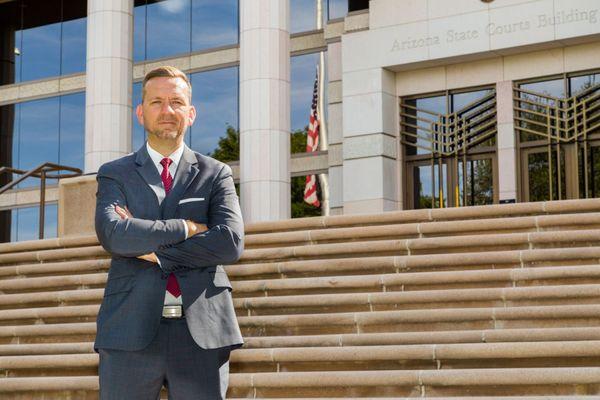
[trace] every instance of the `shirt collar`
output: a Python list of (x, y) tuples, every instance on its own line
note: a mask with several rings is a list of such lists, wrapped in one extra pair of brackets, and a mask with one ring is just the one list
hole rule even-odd
[[(155, 165), (159, 170), (159, 174), (163, 167), (159, 162), (165, 157), (160, 153), (155, 150), (149, 145), (148, 141), (146, 141), (146, 145), (147, 151), (149, 155), (153, 161)], [(180, 146), (168, 156), (172, 161), (171, 165), (169, 169), (173, 168), (176, 170), (178, 165), (180, 161), (184, 150), (185, 145), (184, 141)]]

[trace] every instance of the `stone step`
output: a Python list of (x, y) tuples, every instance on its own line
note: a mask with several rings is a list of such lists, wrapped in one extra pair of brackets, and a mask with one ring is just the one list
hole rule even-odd
[[(326, 293), (330, 294), (366, 292), (392, 292), (397, 291), (409, 293), (419, 291), (421, 296), (429, 290), (471, 289), (479, 287), (492, 288), (529, 287), (535, 285), (568, 285), (597, 282), (600, 277), (600, 269), (595, 265), (523, 268), (491, 270), (424, 272), (411, 272), (350, 276), (276, 279), (247, 281), (233, 281), (234, 293), (234, 302), (261, 301), (263, 296), (273, 298), (301, 293), (306, 294), (315, 294)], [(25, 307), (36, 304), (53, 305), (100, 302), (103, 296), (103, 288), (91, 289), (59, 290), (54, 288), (65, 284), (65, 278), (27, 278), (1, 282), (8, 282), (3, 287), (4, 294), (0, 298), (0, 307), (5, 309), (13, 307)], [(106, 274), (89, 274), (67, 277), (77, 287), (105, 284)], [(13, 287), (18, 288), (17, 293), (6, 294)], [(51, 291), (38, 291), (49, 288), (55, 289)]]
[(69, 275), (78, 272), (95, 272), (108, 271), (110, 266), (110, 259), (105, 258), (103, 259), (97, 259), (69, 261), (49, 262), (28, 264), (12, 265), (6, 265), (0, 266), (0, 278), (9, 279), (15, 277), (30, 277), (38, 275), (56, 276), (63, 275)]
[(566, 231), (551, 231), (524, 233), (488, 234), (393, 240), (384, 240), (308, 245), (245, 250), (240, 260), (241, 264), (259, 260), (313, 259), (341, 258), (357, 256), (370, 257), (380, 255), (409, 255), (469, 252), (474, 250), (485, 251), (517, 250), (547, 248), (567, 248), (572, 247), (595, 246), (600, 238), (600, 230), (590, 230)]
[[(454, 331), (412, 332), (394, 332), (350, 334), (246, 337), (243, 349), (259, 349), (305, 347), (326, 347), (416, 345), (429, 345), (471, 343), (510, 343), (527, 342), (596, 341), (600, 340), (600, 330), (596, 327), (571, 327), (567, 328), (511, 329)], [(0, 345), (0, 356), (58, 354), (76, 354), (93, 352), (93, 341), (84, 342), (32, 343), (6, 344)], [(82, 329), (75, 330), (63, 329), (62, 332), (67, 338), (70, 331), (80, 334)], [(93, 328), (86, 324), (86, 328), (92, 333)], [(48, 333), (54, 334), (50, 329)]]
[(457, 330), (503, 328), (527, 328), (581, 326), (600, 326), (600, 305), (595, 304), (587, 305), (567, 305), (483, 308), (441, 309), (431, 309), (337, 313), (326, 313), (283, 315), (249, 316), (237, 317), (244, 336), (277, 335), (292, 335), (375, 332)]
[[(323, 347), (304, 347), (265, 349), (243, 349), (233, 352), (230, 359), (232, 372), (269, 371), (316, 371), (378, 369), (450, 369), (462, 368), (466, 365), (479, 368), (504, 367), (526, 362), (528, 366), (542, 366), (552, 360), (554, 366), (562, 365), (595, 366), (600, 358), (600, 341), (576, 341), (572, 342), (504, 343), (414, 345)], [(79, 370), (98, 366), (98, 355), (91, 350), (85, 353), (71, 354), (0, 356), (0, 370), (9, 370), (12, 377), (16, 377), (19, 370), (43, 370), (42, 375), (47, 376), (57, 372), (57, 369)]]
[(600, 268), (595, 264), (590, 265), (571, 265), (548, 267), (489, 269), (459, 271), (405, 272), (382, 274), (333, 276), (302, 278), (282, 278), (233, 281), (234, 299), (243, 296), (274, 296), (294, 294), (298, 292), (315, 294), (324, 293), (344, 293), (360, 291), (402, 291), (488, 287), (509, 287), (556, 284), (594, 283), (600, 276)]
[[(538, 306), (466, 308), (373, 311), (359, 312), (336, 312), (305, 314), (239, 316), (238, 321), (245, 336), (293, 334), (362, 333), (362, 332), (421, 331), (445, 330), (450, 326), (462, 329), (520, 328), (580, 326), (600, 326), (600, 304), (580, 304), (578, 305), (560, 305)], [(17, 310), (3, 310), (2, 315), (5, 325), (0, 327), (0, 337), (21, 336), (18, 332), (39, 331), (42, 326), (68, 322), (84, 322), (95, 319), (99, 305), (84, 306), (52, 307)], [(6, 325), (18, 321), (20, 325)], [(34, 322), (34, 325), (26, 325), (25, 322)]]
[[(334, 310), (338, 312), (363, 311), (376, 311), (398, 309), (448, 308), (467, 307), (508, 307), (556, 304), (560, 305), (593, 303), (600, 304), (600, 284), (590, 284), (588, 285), (573, 285), (538, 287), (465, 289), (429, 290), (402, 292), (389, 291), (377, 293), (345, 293), (294, 295), (241, 298), (234, 298), (234, 305), (240, 316), (246, 312), (248, 316), (257, 315), (312, 313)], [(0, 320), (5, 318), (0, 310)]]
[(258, 248), (266, 248), (340, 242), (349, 241), (355, 241), (446, 236), (454, 236), (491, 233), (506, 233), (566, 230), (599, 229), (600, 225), (600, 213), (587, 213), (585, 214), (572, 214), (529, 216), (506, 218), (493, 218), (396, 224), (303, 230), (270, 233), (248, 234), (245, 239), (245, 247), (249, 249)]
[(448, 221), (485, 218), (509, 218), (517, 216), (542, 215), (596, 212), (600, 211), (600, 199), (580, 199), (578, 200), (569, 200), (523, 203), (448, 208), (393, 211), (374, 214), (342, 215), (293, 219), (278, 221), (258, 222), (250, 224), (246, 227), (246, 233), (251, 234), (300, 230), (321, 229), (329, 229), (339, 227), (366, 226), (388, 224), (401, 224), (434, 221)]
[[(233, 282), (236, 293), (233, 302), (240, 315), (252, 315), (259, 314), (311, 312), (324, 308), (336, 307), (338, 311), (363, 311), (396, 308), (408, 309), (423, 308), (430, 304), (443, 308), (449, 308), (467, 304), (486, 306), (539, 305), (546, 303), (569, 304), (583, 302), (591, 302), (600, 303), (600, 284), (573, 284), (572, 280), (567, 280), (565, 284), (543, 285), (540, 277), (565, 278), (576, 274), (567, 275), (563, 268), (545, 268), (546, 276), (519, 269), (511, 270), (484, 271), (492, 273), (487, 278), (496, 278), (491, 282), (501, 282), (499, 272), (508, 272), (504, 276), (513, 278), (510, 282), (524, 282), (516, 279), (514, 275), (531, 280), (535, 279), (536, 286), (508, 287), (494, 287), (488, 284), (481, 288), (454, 287), (449, 289), (413, 290), (402, 274), (374, 276), (369, 280), (346, 277), (331, 279), (321, 279), (324, 294), (315, 293), (315, 281), (309, 289), (309, 293), (304, 294), (305, 289), (300, 283), (306, 283), (307, 279), (298, 277), (295, 287), (291, 288), (291, 280), (280, 280), (287, 284), (287, 291), (294, 294), (274, 294), (272, 290), (264, 290), (268, 296), (256, 296), (256, 291), (249, 292), (255, 297), (242, 297), (246, 292), (237, 290), (237, 286), (246, 282)], [(23, 292), (22, 284), (16, 294), (5, 294), (0, 297), (0, 320), (12, 319), (12, 315), (22, 313), (21, 318), (30, 318), (38, 307), (43, 310), (58, 306), (64, 309), (71, 306), (99, 304), (103, 297), (104, 288), (94, 289), (60, 290), (37, 292)], [(105, 278), (89, 275), (68, 277), (76, 285), (101, 284)], [(591, 281), (596, 273), (596, 283), (600, 277), (600, 269), (595, 266), (569, 267), (581, 273)], [(338, 291), (331, 293), (327, 284), (336, 288), (343, 287), (353, 292), (345, 293)], [(64, 286), (65, 282), (53, 282), (51, 277), (43, 284)], [(39, 290), (39, 285), (25, 286), (25, 288)], [(363, 290), (359, 287), (349, 286), (351, 283), (363, 285)], [(19, 279), (17, 283), (26, 283), (24, 279)], [(465, 271), (453, 275), (465, 275)], [(41, 278), (29, 278), (30, 281)]]
[(486, 252), (475, 252), (455, 254), (437, 254), (402, 256), (357, 257), (332, 259), (306, 260), (298, 260), (278, 262), (265, 262), (228, 265), (226, 271), (230, 277), (238, 280), (249, 279), (285, 278), (313, 276), (317, 275), (326, 276), (339, 276), (355, 274), (396, 273), (410, 271), (431, 271), (481, 269), (486, 268), (495, 269), (499, 268), (543, 266), (558, 266), (566, 264), (576, 265), (597, 263), (600, 258), (600, 247), (578, 247), (572, 248), (521, 250), (517, 250)]
[[(228, 398), (282, 398), (294, 393), (296, 398), (321, 396), (355, 398), (362, 391), (368, 391), (374, 396), (397, 398), (399, 396), (422, 397), (431, 395), (436, 397), (456, 395), (457, 390), (467, 390), (474, 396), (492, 396), (505, 395), (508, 389), (512, 395), (541, 395), (546, 393), (573, 396), (583, 393), (590, 395), (600, 395), (598, 380), (600, 368), (594, 367), (575, 367), (571, 368), (506, 368), (451, 370), (415, 370), (407, 371), (391, 370), (369, 371), (333, 371), (242, 373), (234, 373), (230, 375)], [(94, 376), (58, 377), (2, 378), (0, 382), (0, 393), (36, 392), (38, 393), (64, 391), (98, 391), (98, 378)]]

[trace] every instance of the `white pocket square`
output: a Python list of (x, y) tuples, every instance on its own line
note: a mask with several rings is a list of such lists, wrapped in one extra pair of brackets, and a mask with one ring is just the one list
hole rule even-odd
[(206, 200), (204, 198), (200, 197), (196, 197), (192, 198), (188, 198), (180, 200), (178, 204), (182, 204), (190, 202), (202, 201)]

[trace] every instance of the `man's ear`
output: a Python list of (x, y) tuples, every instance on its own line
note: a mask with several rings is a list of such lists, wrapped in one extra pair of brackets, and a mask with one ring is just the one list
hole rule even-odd
[(192, 126), (195, 120), (196, 116), (196, 110), (194, 106), (192, 104), (189, 109), (188, 116), (189, 126)]
[(143, 120), (143, 111), (142, 106), (143, 105), (139, 104), (138, 105), (136, 108), (136, 114), (139, 124), (143, 126), (144, 125)]

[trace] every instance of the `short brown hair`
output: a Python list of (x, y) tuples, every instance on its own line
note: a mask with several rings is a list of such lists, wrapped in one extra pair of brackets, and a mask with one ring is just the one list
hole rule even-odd
[(184, 80), (188, 87), (189, 93), (189, 100), (191, 104), (192, 98), (192, 89), (191, 84), (186, 74), (179, 69), (175, 67), (171, 66), (161, 66), (149, 71), (145, 76), (142, 85), (142, 103), (145, 96), (145, 89), (146, 83), (150, 80), (154, 78), (161, 77), (167, 77), (180, 78)]

